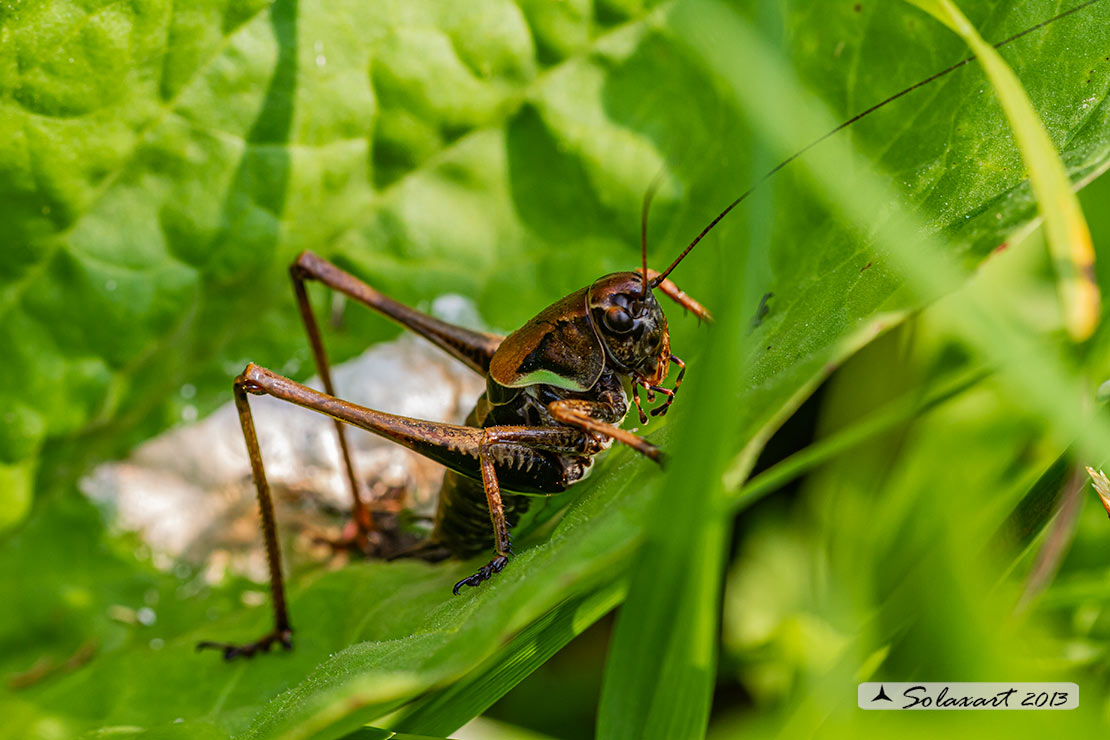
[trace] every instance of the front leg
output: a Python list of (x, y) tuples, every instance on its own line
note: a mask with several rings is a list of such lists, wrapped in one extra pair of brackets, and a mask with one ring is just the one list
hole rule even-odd
[(711, 313), (697, 301), (678, 288), (670, 279), (665, 278), (656, 284), (655, 281), (661, 277), (660, 273), (652, 269), (648, 269), (647, 274), (649, 281), (662, 292), (686, 310), (693, 312), (697, 319), (712, 322), (713, 318)]
[(548, 411), (556, 421), (613, 439), (629, 446), (650, 459), (662, 465), (666, 458), (659, 448), (640, 437), (614, 424), (613, 405), (609, 403), (579, 399), (564, 399), (548, 404)]

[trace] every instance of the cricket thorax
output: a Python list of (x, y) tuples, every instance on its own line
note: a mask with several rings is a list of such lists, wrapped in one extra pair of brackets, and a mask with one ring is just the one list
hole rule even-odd
[(484, 415), (480, 409), (483, 404), (480, 400), (478, 424), (484, 427), (498, 425), (557, 426), (562, 424), (552, 417), (549, 407), (553, 402), (568, 400), (581, 400), (597, 402), (605, 411), (597, 420), (620, 426), (626, 416), (628, 408), (628, 398), (618, 375), (607, 368), (602, 371), (596, 383), (588, 391), (578, 391), (546, 384), (536, 384), (518, 388), (507, 388), (498, 384), (492, 377), (487, 379), (487, 392), (482, 401), (487, 401)]
[[(581, 392), (544, 384), (538, 384), (517, 389), (495, 389), (494, 393), (516, 392), (508, 402), (492, 407), (486, 418), (479, 423), (483, 426), (506, 425), (537, 426), (563, 426), (574, 429), (580, 436), (582, 447), (574, 454), (545, 452), (562, 470), (562, 483), (567, 487), (587, 477), (592, 467), (595, 455), (611, 447), (613, 443), (612, 437), (593, 433), (562, 423), (553, 417), (549, 407), (552, 402), (582, 400), (596, 403), (596, 420), (618, 426), (623, 422), (628, 410), (628, 398), (618, 375), (606, 369), (593, 387), (587, 391)], [(497, 384), (491, 379), (487, 384), (488, 388)]]

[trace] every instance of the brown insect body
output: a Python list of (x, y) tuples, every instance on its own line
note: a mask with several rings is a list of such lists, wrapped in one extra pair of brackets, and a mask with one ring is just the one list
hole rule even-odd
[[(709, 319), (709, 313), (660, 274), (646, 270), (608, 275), (548, 307), (508, 339), (455, 326), (407, 307), (310, 252), (303, 253), (290, 269), (296, 295), (325, 392), (315, 390), (251, 363), (234, 382), (236, 401), (260, 503), (274, 598), (275, 628), (261, 639), (244, 645), (204, 642), (199, 646), (221, 649), (227, 658), (252, 655), (277, 643), (290, 647), (292, 632), (286, 606), (272, 501), (249, 405), (249, 395), (269, 395), (333, 417), (353, 496), (353, 534), (332, 544), (387, 556), (348, 452), (344, 424), (354, 425), (402, 445), (447, 466), (433, 530), (427, 543), (407, 553), (435, 560), (449, 554), (465, 558), (494, 545), (497, 555), (473, 575), (455, 584), (455, 594), (463, 585), (476, 586), (504, 568), (511, 554), (510, 530), (527, 507), (526, 494), (558, 494), (588, 475), (595, 455), (619, 440), (659, 463), (663, 458), (657, 447), (620, 427), (628, 411), (628, 397), (621, 379), (627, 379), (642, 420), (646, 421), (636, 388), (646, 388), (650, 402), (658, 391), (667, 399), (651, 413), (664, 413), (675, 392), (660, 385), (673, 361), (681, 367), (674, 386), (680, 385), (684, 364), (670, 354), (666, 319), (651, 290), (657, 288), (700, 316)], [(305, 285), (308, 280), (317, 280), (427, 338), (486, 378), (487, 387), (464, 426), (401, 417), (352, 404), (335, 397), (329, 364)]]
[[(657, 386), (665, 378), (669, 365), (669, 339), (665, 314), (649, 289), (645, 295), (642, 275), (636, 271), (609, 275), (547, 307), (499, 345), (490, 362), (486, 390), (467, 419), (467, 425), (483, 428), (498, 426), (538, 427), (569, 426), (550, 414), (551, 403), (571, 400), (597, 403), (599, 421), (619, 426), (627, 416), (628, 398), (621, 380), (626, 377)], [(494, 456), (507, 524), (513, 527), (528, 507), (528, 497), (520, 494), (548, 494), (561, 492), (589, 475), (595, 455), (611, 446), (612, 437), (579, 430), (581, 451), (511, 450)], [(468, 557), (490, 548), (492, 541), (488, 508), (480, 471), (448, 472), (439, 495), (435, 525), (429, 540), (457, 557)]]

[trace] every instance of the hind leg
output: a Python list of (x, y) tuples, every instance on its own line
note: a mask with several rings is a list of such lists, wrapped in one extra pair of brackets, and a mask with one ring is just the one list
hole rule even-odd
[[(198, 644), (198, 649), (218, 649), (228, 659), (251, 656), (279, 644), (291, 648), (293, 630), (288, 612), (272, 496), (266, 475), (249, 402), (249, 395), (268, 395), (329, 416), (396, 442), (469, 477), (484, 479), (496, 467), (513, 482), (531, 481), (535, 477), (550, 484), (550, 490), (561, 490), (559, 480), (551, 480), (560, 470), (535, 450), (542, 448), (580, 452), (589, 439), (582, 432), (565, 427), (516, 427), (485, 429), (411, 419), (376, 411), (341, 400), (252, 364), (234, 382), (235, 401), (250, 461), (260, 510), (269, 568), (274, 616), (274, 627), (259, 639), (243, 644), (207, 641)], [(509, 553), (508, 529), (500, 502), (499, 487), (487, 493), (500, 556)], [(519, 461), (529, 463), (527, 473), (522, 472)], [(495, 472), (492, 485), (498, 486)]]

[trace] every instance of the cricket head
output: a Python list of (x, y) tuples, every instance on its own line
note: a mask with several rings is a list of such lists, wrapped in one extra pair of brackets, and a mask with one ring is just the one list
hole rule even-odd
[(651, 410), (653, 417), (665, 413), (674, 399), (674, 390), (662, 387), (673, 360), (681, 369), (674, 385), (676, 390), (684, 372), (684, 364), (670, 353), (670, 339), (666, 316), (652, 289), (654, 285), (643, 272), (623, 272), (608, 275), (596, 280), (587, 291), (587, 307), (589, 319), (603, 346), (607, 361), (615, 371), (629, 378), (633, 398), (642, 423), (647, 421), (638, 392), (640, 388), (646, 390), (648, 402), (654, 401), (657, 392), (666, 396), (666, 402)]
[(587, 304), (591, 322), (601, 341), (609, 361), (617, 372), (627, 375), (640, 384), (659, 385), (668, 373), (670, 352), (668, 325), (662, 308), (650, 289), (645, 290), (640, 272), (623, 272), (608, 275), (596, 280), (587, 291)]

